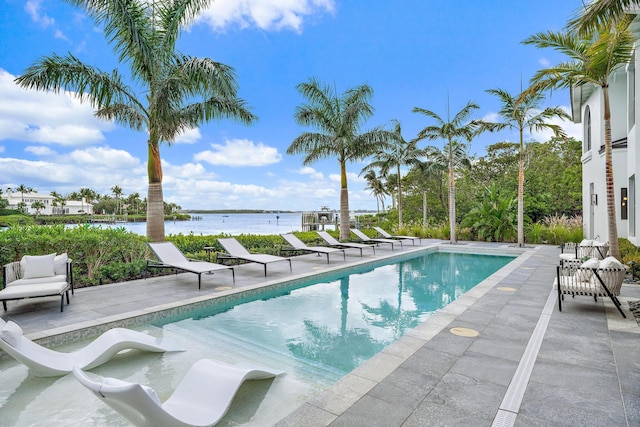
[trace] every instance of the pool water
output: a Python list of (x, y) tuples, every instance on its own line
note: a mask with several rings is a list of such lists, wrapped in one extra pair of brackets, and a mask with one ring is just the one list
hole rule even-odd
[[(302, 285), (268, 291), (252, 300), (228, 305), (216, 305), (138, 329), (152, 334), (174, 337), (188, 350), (182, 353), (121, 355), (90, 373), (146, 384), (156, 389), (162, 401), (168, 398), (191, 365), (200, 358), (211, 358), (233, 363), (258, 365), (286, 372), (274, 380), (249, 382), (241, 388), (236, 402), (219, 425), (271, 425), (377, 353), (397, 339), (511, 261), (514, 257), (446, 252), (431, 252), (388, 265), (370, 266), (349, 274), (339, 273)], [(68, 425), (70, 419), (77, 425), (128, 425), (124, 419), (77, 384), (71, 375), (56, 379), (41, 379), (27, 375), (27, 369), (11, 360), (2, 360), (0, 366), (4, 379), (0, 384), (0, 411), (8, 425)], [(75, 343), (68, 348), (78, 348), (81, 344)]]

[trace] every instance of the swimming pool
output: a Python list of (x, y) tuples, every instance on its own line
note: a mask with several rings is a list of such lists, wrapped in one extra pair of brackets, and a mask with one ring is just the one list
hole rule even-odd
[[(334, 273), (319, 280), (281, 287), (235, 303), (217, 304), (140, 328), (155, 334), (175, 337), (189, 351), (162, 356), (142, 354), (137, 357), (120, 357), (104, 366), (94, 369), (93, 373), (149, 384), (157, 390), (161, 399), (166, 399), (187, 370), (198, 359), (206, 357), (232, 362), (248, 362), (286, 371), (286, 375), (269, 382), (250, 383), (243, 387), (239, 399), (243, 404), (232, 408), (220, 425), (270, 425), (371, 357), (389, 344), (510, 261), (513, 257), (477, 255), (445, 252), (421, 253), (388, 265), (374, 264), (344, 273)], [(24, 368), (8, 362), (2, 362), (4, 380), (0, 387), (0, 401), (3, 415), (15, 416), (16, 425), (52, 425), (52, 420), (73, 420), (84, 425), (127, 425), (117, 414), (88, 394), (69, 376), (58, 379), (40, 379), (27, 376)], [(76, 402), (79, 397), (82, 402), (81, 408)]]

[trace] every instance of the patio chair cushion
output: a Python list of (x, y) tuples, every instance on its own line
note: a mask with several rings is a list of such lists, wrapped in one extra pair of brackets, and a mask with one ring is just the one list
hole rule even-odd
[(599, 268), (613, 268), (617, 269), (621, 268), (625, 268), (624, 264), (623, 264), (614, 257), (609, 256), (611, 257), (607, 257), (599, 262)]
[(57, 255), (55, 253), (47, 255), (31, 256), (27, 255), (23, 256), (20, 262), (21, 268), (24, 264), (22, 278), (27, 279), (46, 277), (51, 277), (55, 276), (54, 259)]
[(21, 336), (23, 335), (23, 332), (19, 325), (12, 321), (8, 321), (0, 330), (0, 338), (13, 347), (17, 346)]
[(68, 256), (66, 252), (59, 255), (56, 255), (54, 259), (54, 274), (57, 275), (66, 275), (67, 273), (67, 268)]
[(30, 285), (48, 283), (53, 283), (66, 282), (67, 280), (66, 275), (56, 275), (48, 277), (43, 277), (28, 279), (20, 279), (12, 281), (7, 284), (7, 289), (15, 286), (24, 285)]
[(70, 285), (66, 281), (52, 282), (49, 282), (42, 283), (36, 283), (30, 282), (27, 284), (17, 286), (13, 283), (0, 291), (0, 300), (7, 300), (27, 298), (41, 296), (46, 296), (59, 295), (68, 289)]
[(592, 278), (593, 274), (592, 268), (600, 268), (600, 261), (596, 258), (591, 258), (580, 265), (580, 270), (576, 271), (579, 276), (579, 280), (584, 281), (588, 281)]

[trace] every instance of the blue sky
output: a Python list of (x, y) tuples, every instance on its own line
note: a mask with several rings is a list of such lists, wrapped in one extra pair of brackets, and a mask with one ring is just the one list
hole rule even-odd
[[(561, 29), (583, 3), (579, 0), (401, 0), (396, 2), (375, 0), (217, 0), (182, 36), (177, 47), (186, 54), (211, 58), (235, 68), (241, 96), (260, 119), (249, 127), (226, 121), (214, 121), (185, 133), (173, 146), (162, 145), (164, 199), (188, 209), (254, 209), (315, 210), (325, 205), (336, 210), (339, 206), (339, 167), (334, 158), (303, 166), (301, 156), (287, 156), (286, 149), (301, 132), (313, 130), (298, 126), (292, 117), (296, 106), (305, 101), (294, 87), (312, 77), (334, 85), (339, 92), (364, 83), (372, 85), (375, 113), (363, 130), (399, 119), (406, 140), (433, 122), (411, 111), (416, 105), (446, 117), (448, 101), (453, 115), (470, 100), (481, 106), (473, 118), (494, 119), (500, 103), (484, 90), (498, 87), (516, 94), (536, 71), (564, 59), (554, 52), (520, 44), (523, 39), (536, 32)], [(86, 186), (106, 195), (115, 184), (121, 187), (126, 195), (136, 192), (146, 197), (146, 133), (133, 131), (93, 118), (91, 108), (64, 94), (58, 95), (22, 90), (12, 80), (42, 55), (72, 53), (85, 62), (109, 71), (115, 68), (126, 74), (101, 32), (88, 17), (60, 0), (4, 0), (0, 19), (0, 189), (24, 184), (46, 194), (53, 191), (65, 194)], [(366, 162), (348, 164), (351, 209), (376, 209), (376, 203), (359, 174)], [(490, 143), (517, 139), (517, 134), (482, 134), (471, 143), (470, 154), (482, 155)], [(555, 91), (547, 100), (547, 105), (569, 107), (568, 91)], [(568, 134), (580, 139), (580, 125), (561, 123)], [(545, 141), (549, 135), (528, 135), (526, 139)], [(442, 148), (442, 140), (429, 143)]]

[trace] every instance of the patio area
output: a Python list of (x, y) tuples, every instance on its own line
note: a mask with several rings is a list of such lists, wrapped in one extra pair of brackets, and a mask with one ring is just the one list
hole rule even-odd
[[(628, 319), (623, 319), (610, 301), (601, 299), (595, 304), (589, 297), (565, 298), (562, 313), (557, 310), (557, 294), (552, 288), (560, 248), (540, 245), (524, 249), (518, 258), (336, 383), (278, 422), (277, 426), (422, 426), (426, 425), (523, 426), (539, 425), (622, 426), (640, 425), (640, 327), (630, 311), (628, 301), (640, 300), (640, 285), (623, 285), (620, 299)], [(307, 255), (294, 258), (292, 274), (287, 263), (273, 264), (266, 279), (261, 265), (249, 264), (237, 268), (235, 285), (228, 274), (203, 275), (202, 289), (198, 291), (197, 276), (188, 273), (77, 290), (63, 313), (59, 313), (58, 298), (12, 301), (2, 318), (18, 322), (29, 337), (47, 345), (93, 336), (114, 326), (126, 326), (153, 319), (161, 310), (174, 310), (215, 297), (224, 297), (240, 290), (252, 289), (321, 272), (443, 244), (442, 240), (423, 240), (421, 248), (409, 246), (395, 251), (381, 246), (374, 256), (360, 257), (358, 252), (348, 252), (347, 261), (336, 260), (327, 265), (325, 257)], [(508, 247), (503, 244), (466, 242), (461, 248), (468, 251)]]

